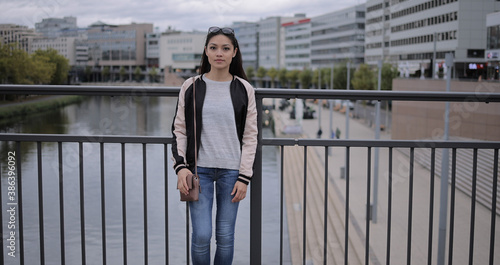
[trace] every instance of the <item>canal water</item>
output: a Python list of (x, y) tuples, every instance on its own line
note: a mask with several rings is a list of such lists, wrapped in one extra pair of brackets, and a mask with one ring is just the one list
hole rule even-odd
[[(128, 264), (144, 264), (144, 232), (148, 235), (148, 250), (149, 264), (186, 264), (186, 230), (185, 203), (180, 202), (176, 184), (176, 176), (170, 160), (170, 146), (168, 146), (168, 165), (164, 164), (164, 145), (146, 145), (147, 169), (147, 231), (144, 230), (144, 211), (143, 148), (141, 144), (126, 144), (125, 149), (125, 181), (127, 258)], [(94, 135), (120, 135), (171, 136), (170, 130), (177, 98), (147, 97), (91, 97), (81, 102), (56, 110), (27, 116), (0, 127), (0, 132), (84, 135), (88, 135), (90, 140)], [(62, 182), (64, 197), (64, 233), (66, 261), (70, 264), (81, 264), (82, 257), (79, 164), (79, 143), (62, 143), (63, 176), (60, 180), (58, 169), (58, 147), (56, 143), (42, 143), (44, 249), (45, 264), (61, 264), (61, 240), (59, 186)], [(121, 144), (104, 144), (106, 247), (107, 264), (124, 264), (124, 251), (122, 209), (122, 183)], [(101, 189), (100, 145), (92, 143), (83, 143), (83, 152), (85, 248), (87, 264), (102, 264)], [(21, 153), (16, 153), (17, 169), (21, 168), (22, 182), (25, 264), (40, 264), (40, 247), (37, 145), (33, 143), (22, 143)], [(280, 259), (279, 222), (280, 189), (279, 170), (276, 147), (263, 147), (263, 189), (262, 258), (263, 264), (278, 264)], [(234, 264), (248, 264), (250, 257), (250, 200), (248, 196), (240, 205), (237, 223)], [(0, 160), (2, 176), (2, 219), (9, 218), (7, 210), (7, 169), (8, 153), (16, 150), (15, 143), (0, 142)], [(168, 194), (168, 247), (169, 259), (166, 263), (165, 222), (165, 194)], [(17, 248), (16, 257), (5, 256), (5, 264), (19, 264), (19, 253)], [(285, 233), (284, 262), (288, 265), (289, 259), (288, 238)], [(8, 243), (9, 224), (3, 222), (4, 246)], [(264, 137), (272, 137), (270, 130), (263, 130)], [(168, 177), (165, 181), (164, 172), (164, 167), (168, 167)], [(19, 236), (18, 225), (14, 231)], [(16, 237), (16, 248), (20, 240)], [(213, 243), (212, 256), (216, 248)]]

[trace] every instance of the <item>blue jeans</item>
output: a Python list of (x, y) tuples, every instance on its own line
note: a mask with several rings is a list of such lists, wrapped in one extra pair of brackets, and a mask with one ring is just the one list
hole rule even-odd
[(215, 181), (216, 201), (216, 242), (217, 248), (216, 250), (214, 264), (228, 265), (232, 263), (234, 251), (234, 237), (236, 220), (239, 203), (233, 203), (231, 193), (238, 178), (239, 171), (237, 170), (198, 167), (198, 174), (200, 178), (201, 192), (199, 195), (199, 200), (195, 202), (189, 202), (190, 211), (192, 226), (192, 239), (191, 250), (192, 260), (194, 265), (210, 265), (210, 248), (212, 233), (212, 210), (214, 194), (214, 183)]

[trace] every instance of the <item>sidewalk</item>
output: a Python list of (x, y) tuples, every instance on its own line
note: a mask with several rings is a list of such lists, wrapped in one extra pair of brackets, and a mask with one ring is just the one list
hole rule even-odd
[[(349, 241), (349, 264), (363, 264), (365, 257), (365, 243), (367, 192), (367, 148), (350, 148)], [(319, 265), (323, 260), (323, 234), (313, 230), (323, 230), (324, 186), (324, 156), (325, 151), (323, 147), (308, 147), (307, 218), (307, 260)], [(393, 149), (393, 170), (391, 235), (390, 264), (406, 264), (407, 258), (409, 191), (409, 158), (397, 149)], [(345, 167), (345, 148), (332, 148), (328, 158), (329, 184), (328, 264), (343, 264), (344, 238), (344, 230), (345, 210), (346, 180), (340, 178), (341, 167)], [(302, 263), (302, 247), (303, 159), (304, 147), (285, 147), (285, 177), (294, 180), (285, 182), (285, 194), (287, 203), (288, 215), (293, 264)], [(411, 264), (427, 264), (428, 248), (430, 180), (430, 171), (415, 163), (413, 174), (413, 191), (411, 243)], [(369, 223), (370, 235), (370, 264), (386, 264), (388, 208), (388, 148), (380, 148), (379, 153), (379, 164), (377, 218)], [(470, 197), (457, 190), (456, 194), (453, 260), (457, 264), (464, 264), (468, 263), (470, 226)], [(491, 215), (490, 211), (477, 203), (475, 221), (474, 264), (487, 264), (489, 256), (490, 227)], [(440, 177), (435, 177), (432, 253), (432, 265), (437, 263), (437, 238), (439, 226), (439, 203)], [(349, 122), (349, 139), (375, 139), (374, 128), (370, 128), (363, 121), (351, 118)], [(297, 138), (316, 138), (319, 126), (318, 118), (302, 121), (302, 135), (280, 135), (276, 137)], [(282, 111), (276, 109), (273, 114), (276, 122), (276, 132), (280, 133), (284, 126), (293, 125), (297, 121), (289, 119), (290, 107)], [(340, 129), (341, 139), (345, 139), (346, 115), (333, 111), (333, 130)], [(321, 117), (322, 139), (329, 139), (330, 110), (323, 107)], [(374, 186), (374, 174), (373, 169), (371, 175), (371, 195), (370, 204), (373, 204)], [(495, 261), (500, 260), (500, 243), (495, 245)], [(390, 132), (381, 132), (380, 139), (391, 139)], [(500, 241), (500, 231), (496, 229), (496, 241)], [(374, 163), (375, 150), (372, 150), (372, 169)], [(500, 218), (496, 218), (496, 227), (500, 227)], [(317, 106), (307, 102), (310, 106), (317, 110)], [(449, 233), (445, 241), (449, 242)]]

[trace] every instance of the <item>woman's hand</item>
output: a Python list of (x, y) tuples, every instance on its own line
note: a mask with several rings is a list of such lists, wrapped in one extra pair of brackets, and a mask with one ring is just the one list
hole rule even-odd
[(231, 194), (231, 196), (235, 195), (232, 200), (233, 204), (235, 202), (238, 202), (242, 200), (246, 197), (247, 187), (247, 185), (239, 181), (236, 181), (233, 190)]
[(177, 189), (183, 194), (188, 195), (189, 193), (189, 188), (187, 182), (187, 176), (192, 173), (191, 172), (189, 169), (185, 168), (179, 171), (177, 175), (178, 175)]

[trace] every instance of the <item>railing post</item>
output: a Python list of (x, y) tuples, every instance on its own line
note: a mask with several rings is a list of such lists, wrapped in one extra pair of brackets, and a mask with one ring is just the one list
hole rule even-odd
[(258, 139), (257, 147), (254, 165), (254, 174), (252, 178), (250, 192), (250, 265), (260, 265), (261, 263), (262, 225), (262, 110), (263, 100), (260, 96), (256, 98), (257, 109)]

